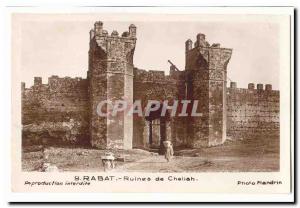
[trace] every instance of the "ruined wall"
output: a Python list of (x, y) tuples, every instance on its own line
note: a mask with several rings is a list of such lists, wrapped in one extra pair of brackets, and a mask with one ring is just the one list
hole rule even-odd
[[(179, 100), (184, 99), (185, 93), (185, 85), (184, 78), (185, 74), (181, 71), (170, 70), (170, 75), (165, 75), (163, 71), (148, 71), (140, 69), (134, 68), (133, 96), (134, 100), (141, 100), (142, 106), (144, 108), (149, 100), (156, 100), (160, 101), (169, 100), (171, 105), (172, 100)], [(134, 114), (133, 121), (133, 147), (144, 147), (149, 145), (149, 129), (150, 122), (143, 117), (140, 117)], [(172, 140), (175, 146), (181, 145), (184, 141), (185, 125), (185, 119), (177, 117), (168, 117), (165, 129), (166, 135), (165, 139)], [(158, 146), (158, 138), (161, 134), (161, 131), (159, 117), (154, 121), (152, 121), (152, 125), (150, 128), (152, 128), (153, 144)]]
[(273, 90), (271, 85), (266, 85), (264, 89), (262, 84), (258, 84), (256, 89), (254, 88), (254, 84), (252, 83), (249, 84), (248, 89), (237, 88), (235, 83), (231, 83), (231, 87), (227, 89), (227, 136), (233, 139), (250, 138), (254, 139), (257, 137), (270, 137), (275, 136), (279, 137), (279, 126), (280, 122), (279, 117), (279, 106), (280, 102), (279, 95), (279, 91)]
[(25, 83), (22, 83), (22, 121), (23, 129), (22, 136), (24, 144), (44, 143), (59, 144), (65, 143), (68, 144), (85, 144), (89, 142), (88, 133), (88, 104), (87, 79), (66, 77), (61, 79), (57, 76), (53, 76), (48, 79), (48, 84), (42, 84), (42, 78), (38, 77), (35, 77), (33, 86), (29, 88), (25, 88)]
[[(67, 144), (88, 144), (94, 147), (104, 149), (116, 148), (121, 149), (129, 149), (133, 147), (143, 148), (149, 146), (149, 135), (152, 134), (153, 145), (159, 147), (161, 138), (172, 141), (175, 146), (185, 146), (197, 148), (214, 145), (221, 144), (229, 137), (233, 138), (243, 138), (259, 136), (279, 136), (279, 91), (273, 91), (271, 85), (266, 85), (265, 90), (260, 83), (255, 90), (253, 84), (249, 84), (248, 90), (237, 88), (235, 83), (231, 83), (231, 88), (226, 88), (227, 66), (233, 50), (220, 47), (220, 44), (209, 44), (205, 39), (205, 34), (198, 34), (194, 47), (191, 40), (186, 41), (186, 62), (185, 71), (179, 71), (171, 65), (169, 76), (162, 71), (147, 71), (133, 67), (133, 58), (136, 41), (136, 28), (133, 24), (120, 37), (117, 31), (113, 31), (109, 36), (107, 30), (103, 30), (103, 22), (96, 22), (90, 33), (89, 66), (87, 79), (51, 76), (48, 80), (48, 84), (42, 84), (41, 77), (35, 77), (34, 86), (27, 88), (22, 82), (22, 106), (23, 142), (30, 144), (38, 143)], [(202, 114), (198, 117), (155, 117), (151, 124), (149, 118), (141, 117), (137, 115), (129, 116), (123, 112), (114, 117), (102, 117), (98, 115), (97, 110), (98, 104), (102, 101), (108, 101), (113, 103), (117, 100), (125, 100), (129, 106), (136, 100), (141, 100), (142, 107), (145, 107), (149, 100), (169, 101), (170, 106), (173, 100), (199, 100), (197, 112)]]

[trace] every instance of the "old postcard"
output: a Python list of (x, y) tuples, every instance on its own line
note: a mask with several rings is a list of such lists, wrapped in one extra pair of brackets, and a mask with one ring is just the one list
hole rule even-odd
[(292, 156), (293, 151), (291, 94), (292, 90), (292, 48), (293, 10), (289, 8), (282, 9), (214, 8), (188, 11), (145, 9), (129, 12), (98, 11), (91, 13), (16, 12), (11, 14), (12, 66), (12, 161), (11, 192), (56, 192), (135, 193), (153, 192), (170, 193), (232, 193), (283, 194), (292, 192)]

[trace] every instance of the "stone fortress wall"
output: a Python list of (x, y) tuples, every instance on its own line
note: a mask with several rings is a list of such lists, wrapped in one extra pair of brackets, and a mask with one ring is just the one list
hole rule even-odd
[[(103, 28), (103, 22), (96, 22), (94, 27), (90, 32), (89, 68), (86, 79), (53, 76), (48, 79), (48, 84), (43, 84), (41, 78), (35, 77), (33, 86), (27, 89), (22, 82), (22, 107), (23, 143), (84, 144), (93, 146), (97, 148), (110, 148), (129, 149), (135, 147), (148, 147), (150, 136), (152, 145), (159, 146), (162, 137), (173, 142), (175, 146), (198, 147), (221, 144), (229, 137), (233, 139), (267, 136), (279, 136), (279, 91), (272, 90), (272, 86), (267, 84), (264, 90), (263, 84), (258, 84), (256, 90), (253, 84), (249, 84), (248, 89), (237, 88), (233, 81), (227, 88), (227, 66), (233, 50), (220, 47), (220, 44), (209, 44), (205, 39), (205, 34), (198, 34), (194, 46), (191, 40), (186, 41), (186, 66), (184, 71), (178, 71), (171, 65), (169, 75), (165, 75), (164, 71), (151, 71), (135, 68), (133, 64), (133, 58), (136, 41), (136, 28), (133, 24), (121, 36), (114, 30), (110, 36)], [(124, 115), (111, 120), (104, 118), (99, 118), (95, 110), (97, 103), (101, 100), (109, 100), (113, 101), (123, 97), (132, 100), (141, 100), (143, 105), (149, 100), (180, 100), (187, 99), (200, 101), (197, 112), (201, 112), (202, 116), (197, 118), (185, 117), (173, 117), (165, 121), (158, 117), (150, 122), (144, 117), (128, 117)]]
[(272, 90), (272, 85), (266, 84), (264, 89), (263, 84), (257, 84), (256, 89), (254, 83), (249, 83), (247, 89), (237, 88), (236, 83), (232, 81), (230, 88), (227, 88), (227, 136), (234, 138), (247, 138), (263, 136), (267, 137), (278, 136), (279, 138), (280, 116), (280, 104), (279, 91), (275, 90)]
[(25, 83), (22, 83), (22, 109), (23, 141), (24, 143), (47, 142), (55, 144), (66, 143), (90, 143), (86, 140), (88, 133), (88, 116), (88, 105), (89, 101), (87, 91), (88, 87), (88, 83), (86, 79), (65, 77), (61, 78), (57, 76), (53, 76), (48, 79), (48, 84), (42, 84), (42, 77), (34, 77), (34, 85), (29, 88), (25, 88)]

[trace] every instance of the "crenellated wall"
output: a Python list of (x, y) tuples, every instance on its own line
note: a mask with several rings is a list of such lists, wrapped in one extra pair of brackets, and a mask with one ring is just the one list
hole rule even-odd
[(22, 110), (23, 138), (23, 143), (54, 143), (58, 144), (63, 143), (72, 143), (83, 144), (88, 143), (88, 107), (87, 80), (80, 78), (73, 78), (67, 77), (61, 78), (57, 76), (53, 76), (48, 78), (48, 84), (42, 84), (42, 77), (35, 77), (33, 86), (29, 88), (25, 88), (25, 83), (22, 83)]
[[(97, 21), (90, 33), (89, 68), (86, 79), (54, 76), (48, 78), (48, 84), (42, 84), (42, 77), (35, 77), (33, 86), (27, 89), (22, 82), (22, 121), (23, 129), (22, 136), (24, 144), (87, 144), (94, 147), (104, 149), (123, 149), (155, 147), (162, 147), (162, 141), (170, 139), (175, 146), (198, 148), (222, 144), (227, 138), (238, 139), (243, 138), (279, 136), (279, 91), (273, 90), (271, 85), (257, 84), (257, 89), (253, 83), (249, 84), (248, 89), (237, 88), (237, 84), (232, 81), (227, 89), (227, 65), (231, 57), (232, 49), (223, 48), (217, 43), (210, 45), (206, 40), (204, 34), (198, 33), (195, 44), (190, 40), (185, 42), (186, 56), (186, 65), (184, 71), (179, 71), (174, 64), (170, 67), (169, 76), (162, 71), (151, 71), (135, 68), (133, 64), (133, 59), (136, 41), (136, 28), (133, 24), (120, 37), (117, 31), (113, 31), (110, 36), (103, 28), (103, 22)], [(197, 111), (201, 116), (194, 117), (164, 116), (160, 116), (160, 109), (152, 113), (149, 117), (135, 115), (129, 116), (123, 112), (119, 113), (117, 117), (100, 117), (97, 112), (97, 106), (102, 101), (109, 101), (113, 103), (118, 100), (125, 100), (129, 106), (136, 100), (140, 100), (142, 107), (146, 106), (149, 100), (163, 101), (168, 100), (170, 106), (174, 100), (186, 100), (199, 101)]]
[(279, 91), (275, 90), (272, 90), (272, 85), (267, 84), (264, 89), (263, 84), (257, 84), (256, 90), (253, 83), (248, 84), (248, 89), (238, 88), (237, 87), (236, 83), (231, 83), (230, 88), (227, 88), (227, 137), (234, 139), (262, 137), (270, 137), (275, 136), (279, 137), (279, 131), (280, 117), (279, 119), (280, 102)]

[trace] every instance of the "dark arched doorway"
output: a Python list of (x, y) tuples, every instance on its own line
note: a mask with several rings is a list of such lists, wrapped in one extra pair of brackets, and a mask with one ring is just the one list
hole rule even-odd
[(159, 154), (164, 154), (164, 147), (163, 142), (167, 140), (167, 124), (170, 120), (170, 115), (168, 111), (166, 112), (165, 116), (161, 116), (162, 106), (164, 105), (161, 105), (161, 106), (158, 110), (150, 112), (149, 116), (144, 117), (148, 123), (149, 132), (148, 137), (149, 148), (153, 149), (157, 149)]

